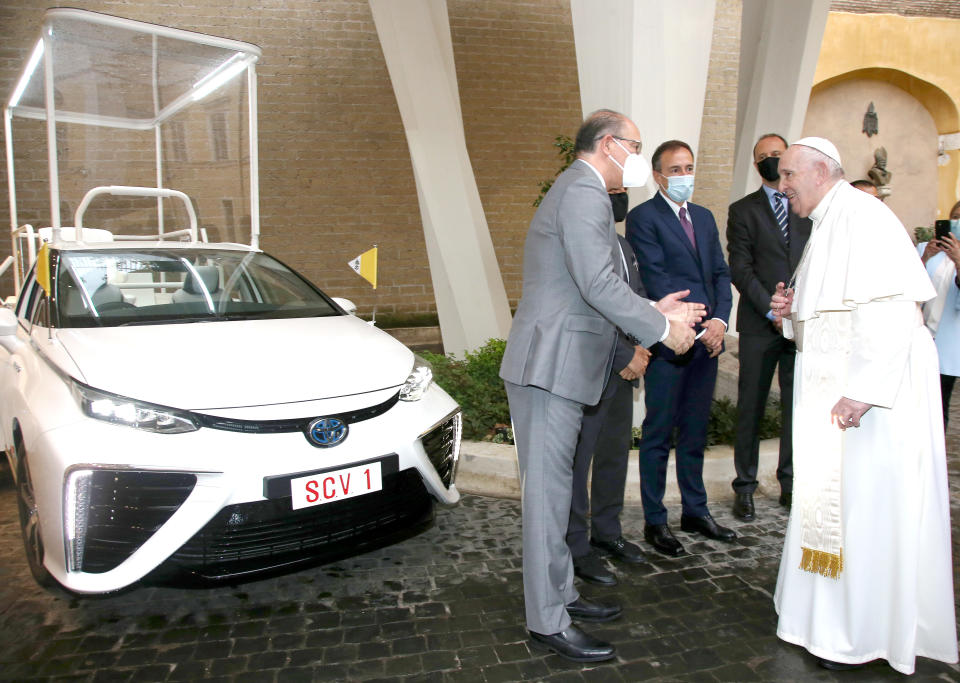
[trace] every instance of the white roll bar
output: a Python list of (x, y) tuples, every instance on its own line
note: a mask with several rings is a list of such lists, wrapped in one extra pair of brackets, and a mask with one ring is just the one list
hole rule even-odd
[[(171, 189), (116, 185), (96, 187), (88, 191), (83, 198), (75, 213), (75, 225), (78, 232), (83, 230), (82, 220), (84, 212), (95, 197), (105, 194), (120, 196), (160, 197), (178, 198), (183, 201), (187, 211), (190, 225), (189, 230), (192, 242), (198, 241), (197, 218), (190, 198), (183, 192)], [(82, 242), (82, 232), (77, 233)], [(160, 226), (160, 236), (164, 235)]]

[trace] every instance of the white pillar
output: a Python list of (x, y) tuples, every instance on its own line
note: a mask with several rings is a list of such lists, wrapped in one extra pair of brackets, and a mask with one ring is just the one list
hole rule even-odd
[(465, 143), (447, 8), (444, 0), (369, 0), (408, 142), (419, 199), (429, 263), (445, 352), (459, 355), (483, 345), (489, 338), (507, 338), (511, 321), (509, 306)]
[(743, 0), (737, 119), (737, 136), (734, 175), (730, 193), (731, 202), (758, 188), (761, 180), (753, 167), (752, 149), (758, 137), (766, 133), (778, 133), (791, 142), (801, 134), (831, 0)]
[[(628, 115), (637, 125), (643, 142), (643, 153), (649, 161), (659, 143), (677, 138), (688, 143), (696, 155), (700, 137), (715, 13), (715, 0), (687, 0), (681, 3), (664, 0), (605, 0), (601, 4), (591, 0), (570, 0), (578, 67), (581, 100), (584, 116), (600, 108), (612, 109)], [(630, 189), (631, 207), (652, 197), (657, 187), (651, 178), (646, 187)], [(634, 393), (633, 425), (641, 425), (645, 413), (642, 387)]]
[[(715, 0), (688, 0), (682, 3), (665, 0), (606, 0), (602, 3), (586, 0), (571, 0), (571, 10), (580, 80), (581, 103), (585, 115), (599, 108), (611, 108), (627, 115), (638, 125), (644, 145), (643, 152), (649, 161), (658, 144), (670, 139), (680, 139), (689, 144), (696, 154), (700, 136), (715, 12)], [(646, 188), (631, 191), (631, 205), (644, 201), (653, 195), (656, 187), (651, 179)]]

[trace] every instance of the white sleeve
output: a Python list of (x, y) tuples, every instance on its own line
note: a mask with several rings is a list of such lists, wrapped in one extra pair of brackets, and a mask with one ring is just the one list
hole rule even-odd
[(843, 395), (848, 398), (881, 407), (891, 407), (895, 400), (908, 362), (911, 345), (917, 322), (917, 305), (915, 301), (876, 301), (860, 304), (851, 312), (853, 336), (846, 387)]

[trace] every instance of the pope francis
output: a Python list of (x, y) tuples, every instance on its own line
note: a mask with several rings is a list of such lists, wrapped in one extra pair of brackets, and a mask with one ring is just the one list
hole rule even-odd
[(780, 189), (788, 197), (791, 210), (812, 220), (812, 233), (790, 286), (780, 285), (771, 303), (785, 336), (797, 342), (794, 394), (794, 496), (774, 599), (779, 618), (777, 632), (780, 639), (805, 647), (828, 670), (850, 669), (881, 658), (900, 673), (913, 674), (916, 655), (957, 663), (948, 493), (936, 347), (923, 322), (920, 304), (936, 295), (903, 225), (885, 204), (844, 182), (839, 152), (824, 138), (804, 138), (791, 145), (779, 162)]

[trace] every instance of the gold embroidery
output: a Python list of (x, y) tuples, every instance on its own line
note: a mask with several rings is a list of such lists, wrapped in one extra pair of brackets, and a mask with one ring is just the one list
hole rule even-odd
[(802, 554), (800, 566), (801, 570), (822, 575), (822, 576), (834, 579), (838, 579), (843, 569), (843, 561), (842, 552), (838, 554), (829, 553), (825, 551), (802, 547)]

